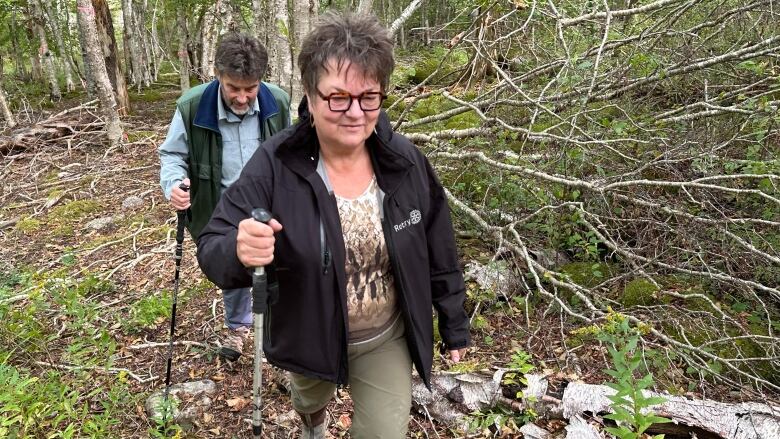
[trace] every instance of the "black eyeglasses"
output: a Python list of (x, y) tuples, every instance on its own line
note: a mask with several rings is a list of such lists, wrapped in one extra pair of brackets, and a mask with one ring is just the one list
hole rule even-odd
[(328, 106), (331, 111), (338, 112), (347, 112), (352, 106), (353, 99), (357, 100), (362, 111), (374, 111), (380, 109), (382, 102), (388, 97), (380, 92), (366, 92), (356, 96), (351, 94), (342, 92), (332, 93), (326, 96), (317, 89), (317, 92), (320, 98), (328, 102)]

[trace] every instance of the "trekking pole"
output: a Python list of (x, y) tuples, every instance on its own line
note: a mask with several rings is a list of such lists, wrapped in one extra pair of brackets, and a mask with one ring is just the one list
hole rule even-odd
[[(252, 431), (254, 439), (260, 438), (262, 431), (261, 411), (262, 407), (261, 389), (262, 383), (263, 328), (263, 316), (267, 309), (268, 302), (267, 279), (264, 266), (256, 267), (253, 276), (252, 296), (253, 300), (252, 308), (253, 312), (254, 340), (253, 396)], [(273, 218), (267, 210), (260, 208), (252, 210), (252, 217), (257, 221), (267, 224)]]
[[(172, 363), (175, 325), (176, 317), (177, 300), (183, 245), (187, 210), (177, 210), (177, 227), (175, 257), (175, 266), (174, 285), (172, 301), (171, 321), (170, 328), (170, 337), (168, 351), (164, 399), (163, 426), (167, 422), (168, 408), (168, 401)], [(189, 186), (182, 183), (179, 188), (184, 191), (189, 191)]]

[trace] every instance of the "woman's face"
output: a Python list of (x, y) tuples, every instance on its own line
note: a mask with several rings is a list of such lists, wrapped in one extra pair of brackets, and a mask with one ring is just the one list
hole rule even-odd
[[(361, 148), (374, 129), (379, 113), (379, 109), (366, 111), (362, 110), (357, 97), (365, 93), (381, 93), (380, 85), (376, 80), (366, 77), (363, 70), (346, 62), (338, 70), (336, 62), (331, 60), (328, 64), (328, 68), (321, 75), (315, 91), (311, 90), (307, 94), (309, 110), (313, 117), (314, 123), (320, 144), (324, 147), (345, 150)], [(321, 96), (328, 97), (335, 93), (348, 94), (353, 97), (348, 109), (342, 112), (330, 110), (329, 102)], [(331, 107), (337, 108), (336, 104)]]

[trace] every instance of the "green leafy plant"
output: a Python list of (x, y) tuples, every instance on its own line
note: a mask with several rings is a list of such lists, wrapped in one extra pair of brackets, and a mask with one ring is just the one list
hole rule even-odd
[[(652, 396), (645, 396), (644, 391), (654, 386), (653, 373), (649, 373), (639, 380), (635, 376), (635, 371), (640, 367), (642, 360), (641, 353), (636, 349), (640, 336), (638, 331), (630, 327), (628, 319), (621, 318), (614, 333), (603, 332), (598, 335), (598, 339), (608, 344), (608, 350), (612, 360), (612, 368), (604, 371), (616, 381), (607, 385), (616, 391), (616, 395), (607, 396), (612, 403), (610, 407), (614, 412), (604, 417), (616, 422), (616, 427), (608, 427), (604, 429), (620, 439), (640, 439), (645, 431), (653, 424), (671, 422), (670, 419), (655, 415), (649, 408), (665, 401), (664, 397)], [(664, 435), (659, 433), (653, 439), (663, 439)]]
[(174, 422), (172, 414), (176, 412), (177, 406), (175, 398), (159, 399), (158, 412), (160, 415), (152, 418), (153, 423), (153, 427), (149, 428), (148, 431), (149, 436), (153, 438), (175, 438), (177, 439), (181, 437), (182, 429), (179, 425)]
[[(536, 367), (531, 363), (532, 358), (530, 354), (520, 349), (516, 348), (511, 356), (511, 359), (507, 367), (510, 371), (504, 374), (502, 378), (502, 385), (527, 385), (527, 380), (524, 375), (531, 371)], [(522, 397), (522, 391), (518, 391), (516, 395), (517, 399)]]

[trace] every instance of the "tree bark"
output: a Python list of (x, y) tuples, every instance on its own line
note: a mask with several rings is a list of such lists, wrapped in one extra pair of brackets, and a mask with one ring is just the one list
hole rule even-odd
[(149, 38), (146, 29), (146, 16), (147, 4), (146, 0), (139, 1), (134, 9), (134, 20), (136, 35), (139, 41), (139, 49), (141, 61), (144, 85), (149, 88), (153, 80), (152, 73), (155, 69), (153, 64), (155, 59), (150, 48)]
[(357, 10), (358, 14), (370, 14), (373, 6), (373, 0), (360, 0)]
[(273, 34), (274, 58), (272, 58), (273, 74), (273, 81), (289, 92), (291, 92), (292, 62), (290, 36), (292, 31), (290, 25), (288, 5), (286, 0), (273, 0), (274, 6), (274, 13), (276, 29)]
[(177, 17), (177, 22), (180, 33), (178, 56), (180, 63), (180, 69), (179, 74), (180, 82), (180, 86), (182, 94), (190, 88), (190, 80), (189, 75), (190, 67), (187, 46), (187, 22), (185, 14), (180, 13)]
[(131, 83), (140, 89), (141, 85), (144, 81), (143, 67), (134, 22), (133, 5), (132, 0), (122, 0), (122, 5), (124, 25), (124, 33), (125, 51), (129, 50), (130, 65), (127, 68), (130, 73)]
[(200, 77), (203, 82), (207, 81), (214, 77), (214, 55), (216, 42), (217, 26), (216, 12), (220, 10), (221, 0), (217, 0), (214, 5), (206, 10), (203, 20), (201, 45), (202, 47), (200, 65)]
[(48, 79), (50, 87), (50, 97), (53, 101), (61, 99), (61, 94), (51, 52), (49, 51), (44, 24), (44, 19), (43, 14), (37, 1), (34, 1), (29, 4), (34, 32), (38, 38), (40, 44), (38, 49), (38, 53), (42, 67)]
[(65, 47), (62, 31), (58, 19), (59, 14), (57, 14), (56, 5), (49, 0), (39, 0), (41, 8), (45, 15), (52, 32), (60, 58), (65, 78), (66, 86), (66, 91), (73, 91), (75, 87), (73, 80), (73, 76), (70, 57)]
[(261, 0), (252, 0), (253, 22), (253, 28), (254, 36), (268, 49), (268, 43), (266, 30), (268, 18), (271, 15), (267, 15), (266, 8), (267, 1)]
[(100, 45), (95, 18), (95, 11), (90, 0), (77, 0), (77, 14), (80, 32), (84, 36), (86, 57), (85, 64), (89, 64), (95, 82), (95, 86), (103, 114), (106, 120), (106, 131), (110, 147), (121, 145), (122, 128), (116, 108), (116, 101), (111, 86)]
[[(615, 390), (603, 385), (596, 385), (560, 380), (555, 381), (541, 375), (524, 375), (528, 384), (522, 392), (523, 400), (518, 401), (504, 397), (501, 384), (504, 371), (499, 370), (491, 376), (479, 373), (438, 373), (433, 375), (431, 381), (432, 393), (427, 389), (419, 378), (414, 379), (412, 392), (413, 404), (436, 419), (448, 424), (464, 427), (467, 415), (476, 410), (485, 410), (501, 403), (516, 411), (532, 409), (543, 419), (565, 419), (571, 423), (570, 437), (582, 437), (583, 431), (577, 419), (586, 412), (596, 416), (612, 412), (607, 396), (615, 394)], [(673, 423), (655, 424), (647, 432), (664, 433), (687, 437), (693, 432), (701, 439), (715, 438), (736, 439), (759, 439), (780, 437), (780, 407), (755, 402), (727, 403), (652, 393), (653, 396), (662, 396), (667, 401), (651, 408), (657, 415), (673, 419)]]
[(300, 70), (297, 61), (297, 57), (300, 51), (301, 43), (305, 36), (310, 31), (317, 16), (318, 1), (313, 0), (293, 0), (293, 8), (291, 20), (292, 28), (290, 34), (293, 36), (291, 44), (290, 71), (290, 83), (291, 111), (294, 119), (297, 117), (297, 103), (303, 98), (303, 91)]
[(118, 59), (118, 53), (110, 10), (106, 0), (92, 0), (92, 5), (96, 12), (95, 16), (100, 46), (103, 57), (110, 82), (119, 106), (118, 111), (120, 115), (127, 115), (131, 110), (130, 101), (124, 74), (121, 69), (121, 65)]
[(8, 105), (6, 97), (4, 90), (0, 86), (0, 112), (6, 122), (7, 127), (12, 128), (17, 124), (16, 120)]

